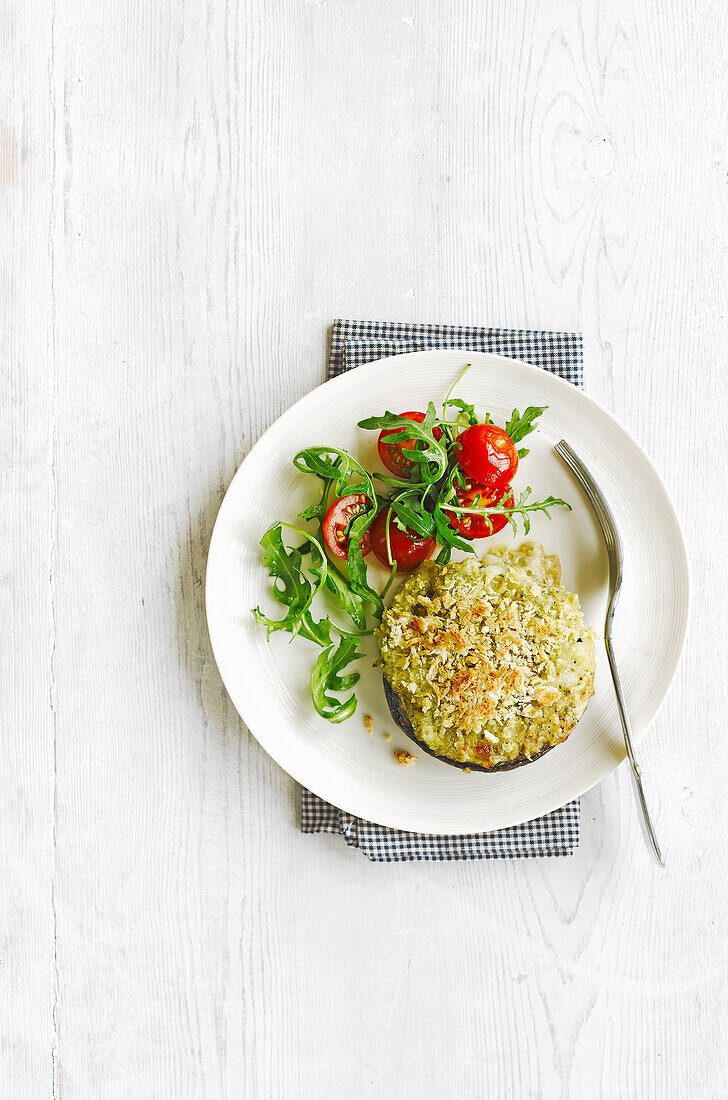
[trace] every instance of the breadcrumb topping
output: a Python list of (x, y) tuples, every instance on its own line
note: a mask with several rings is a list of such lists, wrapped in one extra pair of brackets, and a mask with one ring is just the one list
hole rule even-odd
[(379, 634), (383, 673), (400, 698), (417, 736), (437, 754), (490, 767), (519, 758), (532, 758), (547, 747), (565, 741), (581, 716), (593, 692), (595, 657), (593, 633), (585, 626), (578, 598), (561, 587), (561, 563), (538, 544), (526, 543), (517, 549), (494, 548), (480, 560), (473, 558), (447, 565), (425, 562), (400, 588), (390, 609), (385, 612)]

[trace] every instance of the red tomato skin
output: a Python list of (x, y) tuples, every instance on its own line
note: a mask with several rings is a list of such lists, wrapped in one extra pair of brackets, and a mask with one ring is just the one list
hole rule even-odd
[[(326, 547), (333, 556), (340, 559), (347, 559), (349, 540), (345, 532), (348, 524), (356, 514), (367, 509), (370, 505), (368, 497), (363, 494), (350, 494), (335, 501), (328, 510), (323, 520), (322, 529)], [(360, 542), (362, 550), (365, 555), (370, 551), (370, 532), (368, 528)]]
[[(449, 513), (449, 522), (464, 538), (471, 540), (485, 538), (502, 530), (508, 523), (507, 516), (500, 514), (491, 515), (492, 528), (485, 517), (474, 515)], [(465, 489), (455, 484), (456, 496), (463, 507), (486, 507), (490, 504), (503, 504), (503, 506), (512, 507), (514, 503), (513, 492), (506, 489), (507, 496), (502, 492), (491, 493), (486, 486), (476, 484), (467, 477)], [(474, 499), (480, 497), (477, 506)]]
[(493, 424), (476, 424), (464, 430), (458, 437), (456, 442), (460, 445), (457, 454), (459, 464), (472, 481), (482, 486), (486, 486), (491, 492), (504, 491), (515, 475), (518, 465), (517, 449), (505, 431)]
[[(415, 464), (404, 455), (403, 451), (414, 448), (414, 440), (407, 440), (400, 444), (388, 437), (396, 436), (402, 429), (395, 428), (380, 432), (377, 445), (380, 459), (387, 470), (401, 477), (407, 477)], [(418, 411), (410, 411), (398, 414), (417, 423), (423, 423), (426, 414)], [(435, 427), (432, 432), (434, 439), (438, 440), (443, 436), (441, 427)]]
[[(433, 554), (436, 543), (435, 537), (424, 538), (414, 533), (410, 535), (402, 531), (396, 524), (393, 515), (389, 527), (390, 543), (392, 558), (397, 564), (398, 571), (409, 571)], [(376, 516), (370, 528), (371, 536), (371, 550), (380, 562), (389, 569), (390, 566), (387, 555), (386, 534), (386, 521), (389, 510), (386, 506)]]

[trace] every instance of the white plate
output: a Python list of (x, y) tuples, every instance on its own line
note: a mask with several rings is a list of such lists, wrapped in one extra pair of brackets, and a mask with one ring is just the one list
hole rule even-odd
[[(338, 726), (321, 719), (311, 705), (308, 683), (317, 650), (312, 643), (277, 632), (269, 641), (250, 613), (259, 604), (279, 617), (283, 610), (270, 597), (271, 583), (262, 561), (259, 537), (278, 519), (292, 520), (318, 493), (318, 481), (295, 470), (290, 459), (305, 446), (332, 444), (352, 451), (370, 469), (377, 469), (376, 434), (356, 428), (357, 420), (385, 411), (424, 408), (429, 400), (439, 403), (466, 361), (473, 365), (456, 392), (503, 424), (514, 407), (549, 406), (516, 477), (516, 488), (531, 485), (537, 498), (553, 494), (569, 501), (574, 510), (554, 509), (552, 522), (537, 514), (529, 536), (561, 557), (565, 585), (580, 596), (586, 620), (601, 637), (606, 599), (607, 563), (602, 541), (586, 498), (552, 447), (563, 436), (591, 469), (614, 509), (625, 547), (625, 582), (617, 615), (616, 650), (635, 735), (639, 740), (654, 718), (676, 670), (685, 635), (689, 596), (687, 560), (681, 530), (666, 490), (644, 451), (610, 414), (574, 386), (527, 364), (484, 353), (435, 350), (397, 356), (363, 366), (325, 383), (288, 410), (258, 441), (233, 479), (220, 510), (211, 541), (206, 579), (209, 632), (222, 678), (239, 713), (262, 746), (296, 780), (340, 808), (379, 824), (428, 833), (454, 834), (497, 829), (531, 819), (569, 802), (601, 780), (624, 758), (624, 747), (603, 645), (599, 644), (594, 698), (570, 739), (531, 765), (500, 774), (467, 773), (419, 752), (393, 724), (385, 703), (373, 640), (368, 638), (370, 658), (360, 661), (359, 706), (354, 716)], [(395, 762), (391, 750), (400, 747), (417, 752), (417, 764), (405, 769)], [(492, 543), (525, 541), (505, 529)], [(376, 585), (387, 575), (377, 566), (369, 572)], [(363, 715), (374, 718), (374, 734), (365, 732)]]

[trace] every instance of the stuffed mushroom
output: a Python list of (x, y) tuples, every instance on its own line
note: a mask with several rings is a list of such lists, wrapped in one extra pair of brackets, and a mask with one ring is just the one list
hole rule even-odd
[(540, 544), (526, 543), (517, 549), (495, 548), (479, 560), (475, 558), (443, 565), (427, 561), (404, 582), (384, 616), (378, 633), (386, 695), (393, 718), (404, 731), (426, 751), (458, 767), (488, 771), (503, 770), (531, 762), (556, 745), (566, 740), (583, 714), (593, 691), (595, 664), (594, 634), (585, 624), (578, 597), (562, 587), (559, 558), (548, 554)]

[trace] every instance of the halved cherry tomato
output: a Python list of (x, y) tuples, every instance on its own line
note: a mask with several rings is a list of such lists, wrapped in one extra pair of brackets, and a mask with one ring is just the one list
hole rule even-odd
[[(380, 458), (384, 466), (391, 472), (400, 477), (407, 477), (415, 464), (404, 452), (413, 449), (415, 445), (415, 440), (396, 441), (397, 434), (402, 431), (402, 427), (388, 430), (384, 430), (380, 433), (377, 446)], [(423, 423), (426, 414), (417, 411), (410, 411), (398, 414), (414, 422)], [(442, 429), (437, 425), (433, 430), (433, 437), (438, 441), (442, 436)]]
[[(448, 513), (450, 523), (461, 535), (470, 540), (488, 537), (502, 530), (508, 522), (507, 516), (498, 513), (490, 515), (490, 523), (486, 516), (464, 513), (460, 514)], [(491, 492), (486, 486), (480, 485), (467, 478), (465, 488), (455, 483), (456, 495), (461, 506), (468, 507), (486, 508), (490, 505), (501, 504), (506, 507), (512, 507), (514, 503), (513, 492), (506, 489), (507, 497), (501, 491)]]
[(487, 487), (491, 492), (504, 491), (515, 475), (518, 465), (518, 456), (516, 447), (505, 431), (495, 425), (480, 423), (467, 428), (456, 438), (459, 445), (457, 452), (458, 462), (465, 472), (475, 483)]
[[(392, 560), (396, 562), (399, 570), (408, 571), (432, 555), (436, 544), (435, 537), (424, 538), (414, 532), (409, 531), (405, 532), (398, 527), (393, 514), (389, 526), (389, 537)], [(371, 536), (371, 550), (382, 564), (389, 567), (390, 563), (387, 556), (386, 525), (389, 509), (386, 505), (376, 516), (370, 528)]]
[[(328, 510), (324, 518), (322, 527), (324, 539), (328, 550), (337, 558), (346, 559), (348, 555), (349, 542), (348, 527), (355, 517), (369, 509), (370, 505), (368, 497), (363, 494), (350, 494), (335, 501)], [(367, 529), (360, 543), (363, 553), (368, 554), (370, 547), (370, 529)]]

